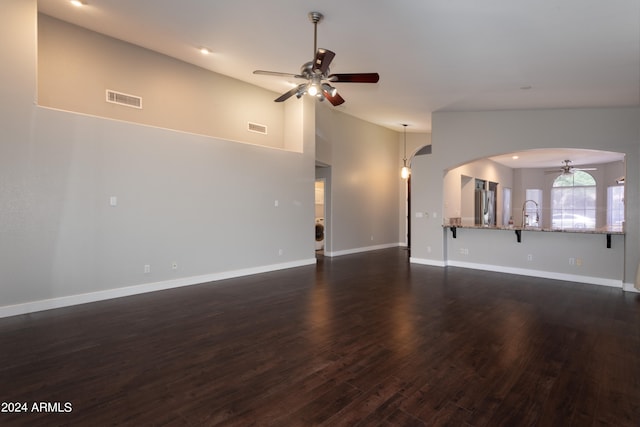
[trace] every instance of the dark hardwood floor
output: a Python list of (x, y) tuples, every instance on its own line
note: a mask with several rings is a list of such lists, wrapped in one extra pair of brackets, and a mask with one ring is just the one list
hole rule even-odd
[(49, 410), (68, 410), (72, 412), (0, 413), (1, 426), (101, 426), (112, 425), (153, 426), (422, 426), (640, 426), (640, 295), (604, 287), (454, 268), (440, 268), (408, 264), (407, 251), (392, 249), (335, 258), (320, 258), (318, 265), (20, 316), (0, 320), (0, 398), (6, 411), (12, 403), (49, 403)]

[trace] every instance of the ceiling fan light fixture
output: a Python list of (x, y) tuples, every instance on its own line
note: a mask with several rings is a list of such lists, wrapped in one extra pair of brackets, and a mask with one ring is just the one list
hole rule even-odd
[(314, 96), (318, 95), (319, 92), (318, 87), (315, 83), (311, 83), (313, 84), (310, 84), (307, 90), (307, 93), (312, 96)]
[(323, 83), (322, 86), (322, 88), (323, 92), (327, 92), (331, 97), (335, 97), (337, 93), (337, 88), (334, 87), (327, 83)]
[(308, 16), (314, 27), (314, 52), (313, 60), (303, 64), (298, 74), (285, 73), (279, 72), (260, 70), (254, 70), (253, 74), (266, 75), (281, 77), (305, 79), (304, 88), (300, 89), (293, 88), (280, 96), (273, 101), (278, 102), (283, 102), (295, 95), (299, 98), (306, 93), (321, 100), (327, 99), (334, 107), (344, 103), (345, 99), (340, 96), (335, 88), (328, 83), (376, 83), (380, 80), (378, 73), (353, 73), (331, 74), (329, 67), (336, 54), (331, 50), (323, 48), (317, 48), (317, 23), (323, 19), (323, 15), (318, 12), (310, 12)]

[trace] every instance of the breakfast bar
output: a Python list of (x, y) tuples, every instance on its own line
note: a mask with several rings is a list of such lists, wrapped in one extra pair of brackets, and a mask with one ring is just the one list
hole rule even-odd
[(509, 230), (514, 231), (518, 243), (522, 243), (522, 236), (523, 232), (550, 233), (574, 233), (587, 234), (606, 235), (606, 246), (609, 250), (612, 245), (612, 235), (625, 235), (624, 231), (619, 227), (604, 227), (596, 229), (572, 228), (570, 229), (531, 227), (499, 226), (465, 225), (456, 225), (448, 224), (442, 227), (447, 228), (451, 230), (453, 239), (457, 238), (457, 229), (478, 229), (490, 231), (497, 230)]

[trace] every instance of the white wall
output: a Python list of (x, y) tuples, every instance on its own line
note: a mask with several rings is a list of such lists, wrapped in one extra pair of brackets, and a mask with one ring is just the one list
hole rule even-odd
[[(289, 115), (304, 123), (286, 131), (303, 143), (303, 153), (298, 153), (39, 107), (34, 104), (35, 92), (37, 11), (35, 0), (6, 0), (0, 3), (0, 35), (11, 43), (0, 43), (0, 52), (6, 63), (0, 69), (0, 129), (0, 284), (0, 316), (188, 284), (315, 262), (312, 227), (314, 216), (315, 103), (305, 99), (290, 107)], [(111, 196), (117, 197), (117, 207), (109, 206)], [(151, 265), (151, 272), (144, 274), (144, 265)]]
[[(443, 187), (443, 171), (453, 167), (476, 159), (514, 151), (538, 148), (571, 148), (604, 149), (626, 154), (626, 236), (624, 240), (624, 258), (622, 280), (626, 284), (634, 284), (639, 258), (640, 226), (638, 193), (640, 180), (638, 150), (640, 143), (640, 110), (636, 108), (595, 108), (591, 109), (570, 109), (468, 112), (438, 112), (433, 115), (432, 154), (428, 156), (417, 156), (412, 166), (413, 172), (414, 198), (412, 212), (437, 210), (442, 213), (444, 204)], [(412, 261), (440, 265), (446, 265), (449, 238), (442, 228), (442, 221), (425, 218), (420, 221), (416, 220), (412, 229)], [(564, 259), (573, 247), (555, 247), (542, 240), (537, 251), (542, 252), (552, 247), (559, 251)], [(568, 263), (561, 270), (570, 272)], [(541, 272), (546, 269), (546, 265), (538, 265)], [(494, 246), (504, 252), (508, 249)]]

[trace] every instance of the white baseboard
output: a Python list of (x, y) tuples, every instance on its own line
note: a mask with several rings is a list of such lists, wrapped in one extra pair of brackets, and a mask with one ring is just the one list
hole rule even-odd
[(441, 267), (445, 267), (446, 265), (444, 261), (438, 260), (423, 259), (419, 258), (410, 257), (409, 262), (412, 263), (416, 264), (432, 266)]
[(623, 290), (627, 292), (640, 293), (640, 289), (639, 289), (635, 287), (636, 285), (632, 283), (623, 283)]
[(347, 255), (365, 252), (389, 248), (400, 247), (404, 245), (401, 243), (392, 243), (390, 244), (384, 244), (364, 247), (332, 252), (325, 251), (325, 256), (332, 257)]
[(316, 258), (257, 267), (175, 279), (165, 281), (155, 282), (88, 293), (67, 296), (6, 306), (0, 306), (0, 318), (81, 304), (157, 291), (193, 285), (268, 272), (315, 264)]
[(473, 269), (521, 275), (567, 281), (582, 283), (605, 286), (623, 289), (623, 280), (569, 274), (546, 271), (510, 267), (495, 265), (489, 265), (456, 261), (447, 261), (446, 265), (449, 266)]

